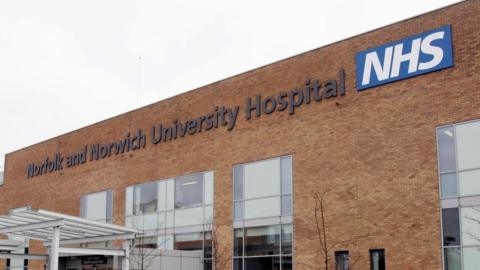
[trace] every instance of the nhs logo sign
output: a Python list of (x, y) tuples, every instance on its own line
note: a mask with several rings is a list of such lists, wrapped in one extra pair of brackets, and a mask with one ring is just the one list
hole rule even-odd
[(356, 58), (356, 85), (358, 91), (399, 80), (435, 71), (453, 66), (451, 26), (449, 25), (433, 30), (429, 31), (413, 36), (408, 37), (402, 40), (390, 43), (371, 49), (357, 53)]

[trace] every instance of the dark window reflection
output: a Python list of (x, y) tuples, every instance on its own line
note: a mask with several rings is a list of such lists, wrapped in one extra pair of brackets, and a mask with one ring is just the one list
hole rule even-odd
[(234, 256), (243, 256), (243, 229), (235, 229), (234, 232)]
[(204, 266), (203, 270), (212, 270), (213, 268), (212, 261), (210, 260), (204, 260)]
[(241, 259), (234, 259), (233, 264), (234, 264), (233, 267), (234, 270), (243, 270), (243, 260)]
[(248, 270), (280, 270), (280, 257), (262, 257), (258, 258), (245, 258), (245, 269)]
[(459, 212), (458, 208), (452, 208), (450, 209), (442, 209), (442, 216), (443, 236), (444, 246), (453, 246), (460, 245), (460, 241), (459, 220)]
[(280, 253), (280, 226), (264, 226), (266, 227), (246, 228), (245, 231), (245, 256), (273, 255), (276, 255)]
[(290, 256), (285, 256), (283, 257), (282, 258), (282, 270), (292, 270), (293, 268), (292, 257)]

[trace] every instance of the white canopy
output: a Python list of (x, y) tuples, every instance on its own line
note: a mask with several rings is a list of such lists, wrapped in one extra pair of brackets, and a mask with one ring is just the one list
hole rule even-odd
[[(16, 211), (9, 214), (0, 216), (0, 234), (9, 235), (20, 236), (32, 239), (43, 241), (45, 246), (49, 247), (49, 253), (48, 257), (50, 270), (57, 270), (59, 254), (108, 255), (123, 257), (122, 264), (122, 269), (128, 270), (128, 263), (127, 259), (129, 251), (128, 241), (135, 238), (136, 230), (120, 226), (92, 221), (77, 217), (44, 210), (37, 210), (25, 209), (27, 210)], [(61, 245), (110, 241), (114, 240), (124, 240), (123, 249), (119, 250), (107, 249), (90, 249), (66, 247), (61, 247)], [(36, 258), (43, 258), (42, 255), (25, 255), (25, 257)], [(9, 243), (11, 249), (13, 243)], [(4, 250), (8, 250), (5, 245)], [(8, 255), (11, 256), (20, 256), (18, 255)]]

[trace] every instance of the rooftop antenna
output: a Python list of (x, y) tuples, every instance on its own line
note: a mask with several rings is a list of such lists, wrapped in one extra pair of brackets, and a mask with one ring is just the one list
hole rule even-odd
[(141, 71), (141, 62), (142, 58), (140, 55), (138, 58), (138, 62), (137, 79), (137, 107), (139, 107), (139, 103), (140, 87)]

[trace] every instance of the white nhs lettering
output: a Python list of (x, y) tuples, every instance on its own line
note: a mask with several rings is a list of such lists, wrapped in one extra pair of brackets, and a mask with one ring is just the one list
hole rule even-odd
[[(366, 85), (370, 83), (372, 67), (379, 81), (381, 81), (400, 76), (400, 67), (403, 62), (408, 62), (408, 73), (414, 73), (418, 71), (430, 69), (440, 64), (444, 57), (444, 52), (441, 47), (432, 45), (432, 42), (436, 40), (443, 39), (445, 35), (445, 31), (439, 31), (426, 36), (425, 37), (412, 40), (410, 52), (404, 54), (404, 44), (402, 43), (385, 48), (383, 61), (380, 61), (379, 57), (376, 51), (366, 53), (363, 72), (362, 85)], [(431, 55), (432, 59), (427, 62), (419, 62), (421, 53)]]

